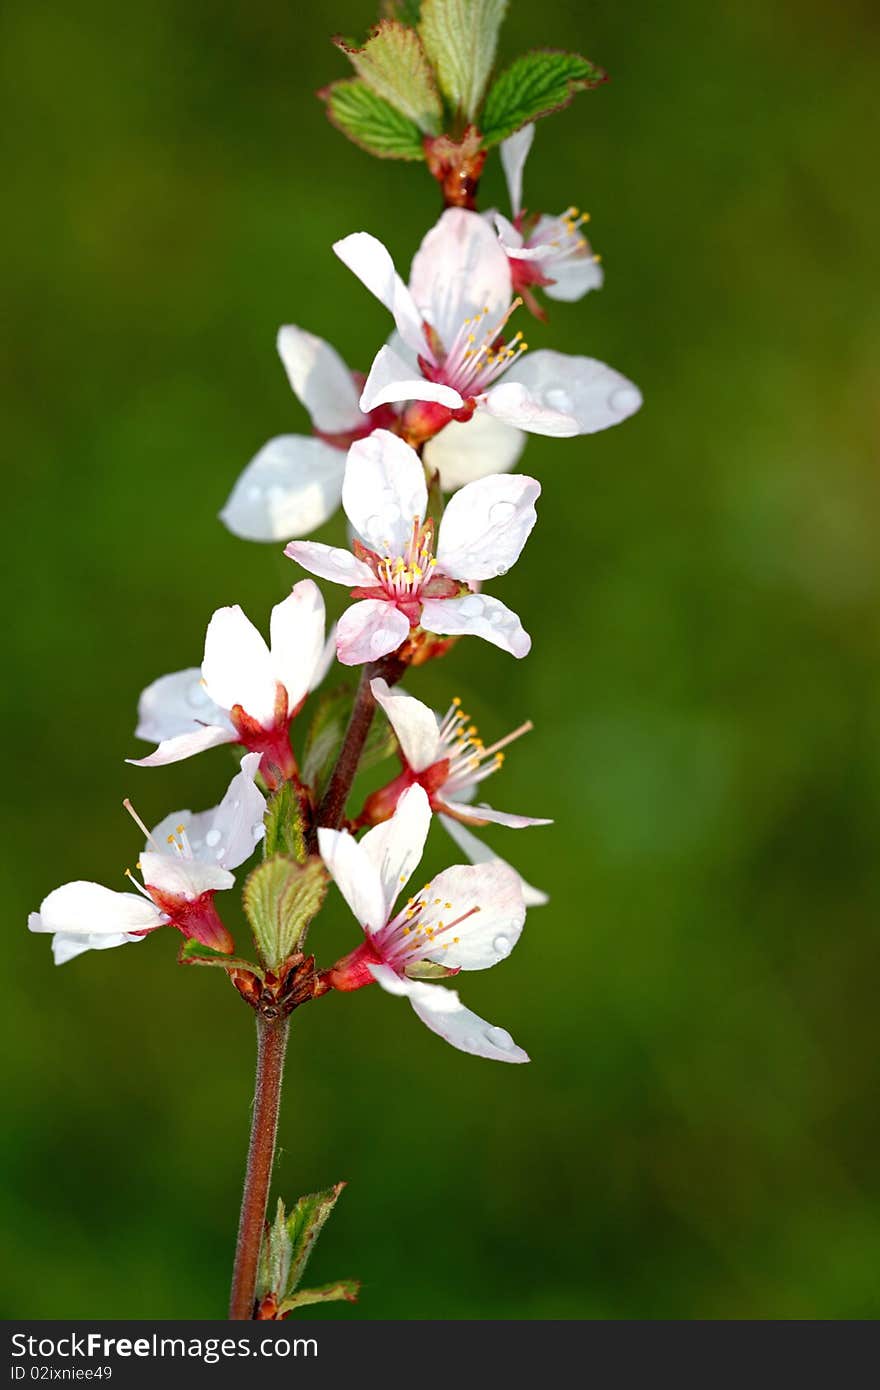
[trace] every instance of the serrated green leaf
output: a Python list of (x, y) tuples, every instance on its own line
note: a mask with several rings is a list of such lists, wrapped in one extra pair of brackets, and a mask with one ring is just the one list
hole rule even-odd
[(546, 50), (524, 54), (500, 75), (489, 91), (480, 121), (486, 148), (499, 143), (527, 123), (566, 106), (577, 92), (595, 87), (607, 80), (607, 74), (588, 60), (577, 54)]
[(393, 158), (412, 161), (424, 159), (421, 133), (417, 125), (377, 94), (360, 78), (336, 81), (318, 94), (325, 101), (328, 117), (347, 137), (367, 152), (382, 158)]
[(338, 36), (332, 40), (349, 58), (357, 74), (375, 93), (416, 124), (421, 131), (428, 134), (435, 134), (439, 131), (443, 110), (433, 73), (426, 57), (418, 34), (395, 19), (384, 19), (375, 27), (364, 45), (358, 48)]
[(306, 854), (301, 807), (292, 782), (284, 782), (278, 790), (268, 801), (265, 817), (264, 858), (268, 859), (277, 854), (285, 855), (301, 863), (305, 861)]
[(243, 903), (259, 953), (268, 968), (275, 969), (300, 946), (309, 924), (319, 910), (325, 895), (328, 881), (326, 870), (319, 859), (311, 859), (303, 865), (283, 856), (276, 856), (263, 862), (249, 876), (243, 889)]
[(297, 1308), (326, 1302), (343, 1300), (351, 1302), (356, 1302), (361, 1286), (360, 1280), (343, 1280), (308, 1289), (302, 1289), (282, 1301), (277, 1310), (280, 1318)]
[(301, 1197), (287, 1217), (287, 1228), (291, 1244), (291, 1252), (287, 1282), (282, 1294), (285, 1300), (290, 1298), (298, 1286), (312, 1250), (346, 1183), (339, 1183), (330, 1189)]
[(470, 121), (474, 119), (478, 111), (495, 58), (498, 34), (507, 6), (507, 0), (423, 0), (419, 28), (425, 52), (436, 70), (441, 90), (454, 110), (459, 111)]
[[(354, 700), (354, 690), (349, 686), (341, 686), (324, 694), (318, 704), (306, 737), (302, 761), (303, 777), (319, 800), (335, 764), (350, 718)], [(358, 766), (360, 771), (367, 770), (391, 755), (396, 745), (392, 730), (385, 720), (373, 720)]]
[(196, 965), (217, 966), (228, 969), (248, 969), (262, 978), (263, 973), (259, 966), (243, 958), (223, 953), (202, 944), (191, 938), (184, 941), (178, 954), (178, 963), (184, 965)]
[(278, 1291), (287, 1288), (292, 1247), (283, 1200), (279, 1198), (277, 1203), (275, 1220), (265, 1230), (260, 1252), (256, 1290), (257, 1299), (271, 1292), (277, 1295)]

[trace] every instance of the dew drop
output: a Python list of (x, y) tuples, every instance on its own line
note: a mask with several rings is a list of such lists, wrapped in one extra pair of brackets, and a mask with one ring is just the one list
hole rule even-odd
[(517, 509), (514, 503), (506, 500), (500, 500), (491, 505), (489, 512), (489, 520), (492, 525), (501, 526), (507, 525), (515, 517)]
[(572, 412), (573, 404), (570, 394), (562, 388), (550, 388), (545, 393), (545, 398), (546, 404), (551, 408), (566, 413)]
[(223, 857), (224, 853), (224, 849), (221, 845), (215, 852), (215, 857), (219, 862)]
[(220, 843), (221, 833), (217, 828), (212, 828), (207, 833), (205, 837), (205, 843), (212, 848)]
[(635, 411), (640, 404), (641, 400), (640, 394), (636, 388), (630, 385), (626, 385), (615, 389), (608, 398), (608, 405), (611, 410), (620, 415), (628, 415)]
[(492, 1026), (486, 1031), (486, 1039), (494, 1046), (502, 1050), (511, 1050), (515, 1045), (512, 1036), (503, 1028)]
[(460, 600), (459, 611), (467, 616), (478, 616), (482, 614), (484, 609), (483, 599), (478, 595), (470, 595)]
[(350, 552), (341, 548), (333, 548), (331, 552), (330, 558), (332, 562), (342, 568), (351, 569), (356, 565), (356, 559)]
[(262, 499), (263, 493), (263, 489), (261, 485), (257, 484), (252, 484), (247, 489), (247, 501), (256, 502)]
[(187, 701), (190, 706), (194, 708), (200, 708), (209, 703), (204, 687), (197, 681), (192, 683), (187, 692)]
[(503, 935), (499, 935), (494, 939), (493, 944), (494, 949), (500, 957), (505, 957), (510, 954), (512, 947), (509, 938)]

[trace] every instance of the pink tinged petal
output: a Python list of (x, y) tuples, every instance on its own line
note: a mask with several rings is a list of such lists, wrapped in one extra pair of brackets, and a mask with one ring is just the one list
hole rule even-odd
[(153, 753), (139, 759), (125, 759), (132, 765), (146, 767), (162, 766), (184, 760), (204, 750), (224, 744), (237, 742), (238, 736), (232, 727), (209, 725), (187, 734), (181, 734), (161, 742)]
[(212, 616), (206, 634), (202, 674), (207, 692), (222, 708), (229, 710), (238, 704), (265, 728), (273, 726), (276, 696), (276, 681), (269, 650), (262, 636), (238, 605), (218, 609)]
[(188, 668), (159, 678), (144, 690), (139, 698), (136, 737), (158, 743), (201, 728), (206, 725), (228, 726), (232, 735), (232, 729), (225, 712), (210, 699), (203, 685), (200, 668)]
[(353, 375), (335, 349), (322, 339), (293, 325), (280, 328), (277, 339), (277, 348), (292, 388), (307, 410), (316, 429), (328, 434), (345, 433), (361, 428), (365, 424), (357, 403), (358, 392)]
[(262, 542), (273, 542), (307, 535), (328, 520), (339, 507), (346, 453), (316, 438), (288, 435), (270, 440), (250, 462), (238, 479), (219, 517), (230, 531), (243, 539)]
[(258, 753), (247, 753), (241, 760), (241, 771), (233, 777), (220, 805), (208, 811), (194, 814), (188, 810), (176, 812), (164, 818), (151, 832), (152, 845), (148, 842), (145, 852), (150, 852), (155, 844), (161, 851), (171, 836), (180, 843), (182, 826), (193, 858), (209, 864), (218, 864), (225, 869), (233, 869), (249, 858), (264, 835), (265, 798), (254, 782), (262, 756)]
[(395, 902), (421, 860), (431, 821), (431, 810), (429, 800), (423, 788), (416, 783), (403, 793), (391, 818), (370, 830), (360, 841), (360, 846), (379, 874), (384, 900), (386, 921), (392, 916)]
[(414, 450), (396, 435), (384, 430), (378, 430), (352, 445), (348, 455), (342, 497), (345, 513), (355, 530), (369, 548), (381, 555), (396, 556), (403, 554), (412, 535), (414, 519), (422, 523), (427, 507), (427, 491), (423, 464)]
[(467, 423), (452, 421), (425, 445), (423, 455), (427, 468), (439, 472), (440, 487), (447, 493), (482, 477), (512, 471), (525, 448), (526, 436), (522, 431), (493, 418), (483, 411), (478, 410)]
[(508, 1032), (491, 1024), (463, 1006), (456, 991), (444, 987), (398, 977), (389, 967), (373, 965), (369, 969), (381, 987), (391, 994), (408, 998), (414, 1011), (425, 1025), (459, 1050), (492, 1060), (520, 1063), (529, 1061), (528, 1055), (516, 1045)]
[[(615, 370), (593, 358), (573, 356), (545, 349), (526, 354), (511, 367), (500, 384), (489, 392), (485, 406), (491, 413), (538, 433), (555, 434), (583, 434), (596, 432), (619, 423), (637, 411), (642, 403), (642, 397), (635, 385)], [(531, 425), (514, 419), (505, 404), (507, 391), (512, 391), (510, 401), (519, 392), (524, 393), (522, 411), (534, 413)], [(569, 420), (573, 426), (567, 430), (555, 427), (554, 419)]]
[(270, 653), (275, 680), (286, 688), (288, 696), (288, 713), (292, 715), (305, 698), (310, 688), (315, 673), (324, 657), (326, 615), (323, 597), (313, 580), (307, 579), (297, 583), (288, 597), (273, 608), (270, 619)]
[(127, 933), (153, 929), (163, 924), (166, 919), (156, 906), (140, 894), (116, 891), (91, 881), (72, 881), (54, 890), (42, 901), (39, 912), (30, 914), (28, 926), (32, 932), (57, 932), (82, 936)]
[(528, 817), (496, 810), (484, 804), (462, 803), (444, 799), (444, 806), (455, 815), (460, 815), (471, 821), (500, 824), (509, 828), (523, 828), (553, 824), (553, 819)]
[(102, 934), (76, 935), (64, 933), (58, 933), (53, 936), (52, 951), (55, 965), (61, 965), (90, 950), (102, 950), (116, 947), (126, 944), (133, 944), (144, 941), (146, 936), (121, 933), (117, 934)]
[[(442, 825), (453, 840), (472, 863), (478, 864), (496, 862), (507, 863), (461, 823), (441, 813), (439, 818)], [(549, 900), (549, 896), (541, 890), (532, 886), (520, 875), (520, 882), (526, 907), (545, 905)]]
[(530, 253), (523, 250), (523, 236), (510, 221), (501, 214), (496, 212), (493, 218), (496, 231), (499, 241), (507, 257), (530, 259)]
[(349, 551), (317, 542), (293, 541), (285, 549), (284, 554), (304, 568), (320, 577), (349, 588), (375, 584), (375, 579), (372, 570)]
[(553, 437), (573, 437), (579, 433), (576, 418), (559, 410), (543, 405), (527, 386), (510, 380), (511, 368), (500, 383), (489, 390), (484, 397), (479, 408), (507, 425), (529, 433), (535, 433)]
[(439, 727), (434, 712), (422, 702), (400, 690), (391, 690), (384, 679), (379, 678), (371, 681), (371, 689), (374, 697), (383, 710), (398, 740), (409, 767), (416, 772), (423, 771), (438, 759), (440, 744)]
[(507, 311), (512, 296), (511, 275), (507, 258), (492, 228), (476, 213), (453, 207), (445, 211), (435, 226), (425, 236), (412, 264), (410, 288), (418, 309), (433, 326), (448, 350), (465, 319), (488, 309), (487, 327)]
[(358, 231), (335, 243), (333, 249), (342, 262), (358, 277), (365, 286), (392, 314), (398, 331), (406, 344), (415, 352), (422, 352), (424, 344), (421, 317), (407, 288), (396, 271), (391, 256), (382, 243), (368, 233)]
[(463, 406), (463, 397), (451, 387), (430, 381), (420, 375), (388, 345), (381, 347), (375, 358), (360, 398), (361, 409), (371, 411), (382, 405), (411, 400), (435, 402), (454, 410)]
[(449, 500), (441, 521), (437, 544), (438, 569), (451, 577), (469, 581), (485, 580), (505, 573), (516, 562), (537, 519), (534, 503), (542, 490), (537, 481), (524, 475), (494, 475), (467, 484)]
[(386, 924), (385, 897), (379, 872), (370, 857), (349, 832), (318, 828), (318, 843), (321, 857), (352, 912), (365, 931), (372, 934), (382, 929)]
[(529, 123), (503, 142), (500, 147), (500, 155), (509, 195), (511, 209), (515, 217), (522, 209), (523, 170), (534, 138), (535, 128), (533, 123)]
[(437, 934), (437, 948), (426, 953), (426, 958), (454, 969), (479, 970), (491, 967), (508, 956), (520, 937), (525, 919), (525, 906), (519, 876), (511, 867), (498, 860), (480, 865), (455, 866), (442, 872), (433, 879), (427, 897), (430, 904), (440, 899), (440, 905), (431, 908), (431, 925), (436, 926), (438, 919), (448, 924), (465, 919)]
[(337, 626), (337, 657), (342, 664), (350, 666), (375, 660), (396, 650), (409, 636), (410, 624), (405, 615), (384, 600), (372, 599), (357, 602), (344, 612)]
[(462, 597), (445, 600), (427, 600), (422, 603), (421, 626), (426, 630), (439, 635), (472, 635), (480, 637), (520, 658), (527, 655), (531, 647), (531, 639), (524, 629), (518, 617), (499, 600), (485, 594), (469, 594)]
[(165, 854), (152, 851), (141, 853), (140, 866), (145, 885), (149, 888), (155, 888), (164, 894), (182, 897), (189, 902), (206, 892), (227, 890), (234, 886), (234, 876), (226, 869), (194, 859), (188, 860), (174, 852)]

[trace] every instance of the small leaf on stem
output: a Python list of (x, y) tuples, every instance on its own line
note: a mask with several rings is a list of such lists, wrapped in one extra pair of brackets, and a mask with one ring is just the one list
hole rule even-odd
[(391, 158), (413, 161), (424, 159), (422, 136), (418, 126), (375, 92), (361, 78), (338, 80), (318, 92), (318, 96), (325, 102), (328, 118), (342, 133), (367, 152), (382, 158)]
[(375, 27), (364, 45), (360, 49), (337, 35), (333, 41), (349, 58), (356, 72), (372, 91), (417, 125), (422, 132), (433, 135), (439, 131), (443, 110), (432, 70), (427, 60), (418, 34), (395, 19), (384, 19)]
[(488, 93), (480, 121), (485, 146), (490, 147), (504, 140), (528, 122), (566, 106), (577, 92), (595, 87), (608, 80), (606, 73), (581, 55), (553, 50), (541, 50), (525, 54), (499, 75)]
[(301, 865), (287, 857), (278, 855), (258, 866), (249, 876), (244, 886), (243, 903), (261, 959), (269, 969), (275, 970), (300, 947), (310, 923), (321, 907), (327, 888), (327, 873), (321, 861), (314, 858)]

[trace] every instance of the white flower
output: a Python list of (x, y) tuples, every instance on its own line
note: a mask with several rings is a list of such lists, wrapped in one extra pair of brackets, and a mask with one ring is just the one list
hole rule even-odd
[(560, 437), (596, 432), (622, 421), (638, 409), (642, 399), (636, 387), (619, 373), (594, 359), (541, 350), (527, 356), (521, 332), (506, 342), (501, 336), (519, 300), (513, 300), (509, 260), (492, 229), (478, 214), (455, 208), (446, 210), (424, 240), (413, 262), (409, 288), (402, 282), (384, 245), (365, 232), (354, 233), (335, 245), (336, 253), (393, 315), (398, 336), (376, 356), (360, 401), (362, 411), (409, 400), (423, 403), (419, 411), (407, 411), (408, 436), (429, 438), (450, 420), (465, 423), (477, 412), (519, 430)]
[(590, 218), (572, 206), (558, 216), (527, 216), (522, 206), (522, 172), (534, 137), (535, 124), (528, 124), (503, 143), (500, 150), (510, 198), (513, 221), (496, 212), (493, 216), (500, 244), (510, 263), (513, 287), (536, 316), (543, 318), (545, 313), (534, 298), (533, 287), (541, 287), (548, 297), (559, 301), (572, 302), (579, 299), (590, 290), (601, 287), (604, 277), (599, 263), (581, 229)]
[(182, 760), (204, 749), (227, 743), (238, 743), (262, 756), (261, 772), (270, 787), (297, 773), (289, 738), (289, 725), (311, 689), (320, 683), (332, 658), (332, 645), (325, 642), (325, 611), (323, 599), (314, 581), (304, 580), (294, 586), (289, 596), (271, 610), (269, 647), (239, 606), (221, 608), (213, 614), (206, 633), (203, 665), (161, 677), (144, 690), (140, 698), (136, 736), (160, 745), (150, 756), (127, 760), (137, 766), (157, 766)]
[(334, 349), (326, 341), (291, 324), (280, 329), (276, 344), (293, 390), (312, 418), (313, 436), (285, 435), (273, 438), (257, 453), (240, 476), (220, 516), (230, 531), (243, 539), (269, 542), (306, 535), (324, 523), (339, 507), (346, 452), (350, 444), (380, 426), (391, 427), (396, 415), (392, 407), (381, 407), (371, 415), (362, 412), (357, 401), (364, 378), (352, 373)]
[(355, 553), (315, 542), (293, 541), (284, 553), (313, 573), (349, 588), (358, 601), (343, 614), (337, 628), (337, 654), (342, 664), (351, 665), (374, 660), (397, 650), (417, 626), (434, 634), (453, 635), (472, 633), (522, 658), (532, 645), (517, 616), (497, 599), (471, 590), (479, 582), (505, 573), (517, 559), (536, 520), (534, 504), (541, 487), (534, 479), (520, 475), (484, 478), (468, 484), (451, 498), (440, 524), (434, 556), (433, 521), (425, 521), (428, 500), (423, 466), (417, 454), (400, 437), (378, 430), (350, 449), (343, 487), (343, 507), (356, 534)]
[[(476, 804), (471, 800), (479, 784), (500, 768), (505, 756), (503, 749), (533, 727), (529, 721), (487, 748), (456, 698), (441, 721), (427, 705), (400, 690), (391, 688), (379, 677), (371, 682), (372, 694), (385, 713), (398, 739), (404, 771), (386, 786), (371, 794), (366, 801), (361, 823), (377, 824), (392, 814), (403, 792), (415, 782), (422, 786), (442, 824), (473, 862), (492, 862), (496, 857), (473, 836), (463, 843), (456, 834), (457, 823), (473, 826), (495, 823), (514, 828), (552, 824), (550, 820), (497, 811), (483, 802)], [(527, 906), (547, 901), (546, 896), (520, 880)]]
[(392, 818), (368, 832), (358, 843), (349, 832), (318, 829), (319, 845), (323, 860), (364, 931), (364, 942), (326, 974), (327, 982), (339, 990), (353, 990), (376, 981), (389, 993), (406, 996), (422, 1022), (457, 1048), (476, 1055), (507, 1062), (525, 1062), (529, 1058), (504, 1029), (494, 1027), (464, 1007), (455, 991), (424, 982), (424, 978), (487, 968), (509, 955), (522, 930), (526, 910), (516, 873), (500, 863), (453, 867), (442, 872), (395, 913), (395, 902), (419, 863), (430, 826), (431, 810), (425, 791), (416, 784), (403, 794)]
[(95, 882), (76, 881), (62, 885), (43, 899), (39, 912), (30, 914), (28, 925), (32, 932), (53, 933), (53, 955), (59, 965), (90, 949), (104, 949), (141, 940), (145, 934), (168, 924), (214, 950), (230, 953), (235, 945), (213, 906), (214, 893), (234, 886), (233, 870), (250, 857), (264, 833), (265, 800), (254, 782), (260, 759), (256, 752), (243, 756), (239, 773), (234, 776), (220, 805), (205, 813), (176, 812), (148, 833), (129, 803), (125, 804), (148, 839), (139, 861), (143, 884), (127, 874), (138, 893), (114, 891)]

